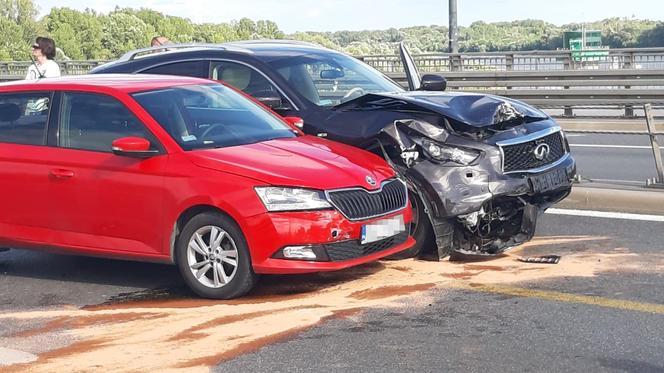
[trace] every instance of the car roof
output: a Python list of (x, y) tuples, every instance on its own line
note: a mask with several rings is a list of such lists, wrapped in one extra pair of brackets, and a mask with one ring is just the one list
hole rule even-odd
[(250, 40), (246, 41), (237, 41), (218, 44), (201, 44), (197, 43), (173, 44), (152, 47), (133, 50), (126, 53), (118, 59), (107, 64), (112, 65), (124, 62), (162, 57), (184, 53), (209, 52), (231, 52), (249, 55), (255, 55), (272, 54), (281, 52), (296, 53), (310, 53), (314, 51), (330, 51), (330, 50), (312, 43), (290, 40)]
[(96, 74), (94, 75), (73, 75), (54, 78), (47, 78), (36, 80), (23, 80), (0, 84), (0, 92), (35, 90), (51, 90), (72, 89), (95, 90), (102, 90), (106, 91), (111, 90), (127, 93), (158, 89), (183, 85), (213, 83), (205, 79), (180, 76), (137, 74)]

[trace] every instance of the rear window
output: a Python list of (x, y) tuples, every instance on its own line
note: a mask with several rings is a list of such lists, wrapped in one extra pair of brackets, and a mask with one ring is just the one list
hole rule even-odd
[(5, 143), (9, 143), (31, 145), (44, 145), (46, 141), (47, 124), (50, 110), (52, 96), (52, 92), (42, 92), (32, 93), (25, 93), (0, 94), (0, 142)]

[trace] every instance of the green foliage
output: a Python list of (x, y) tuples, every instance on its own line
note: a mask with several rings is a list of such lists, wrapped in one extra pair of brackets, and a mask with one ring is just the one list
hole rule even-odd
[(20, 26), (12, 20), (4, 17), (0, 17), (0, 60), (6, 61), (18, 59), (21, 60), (28, 60), (30, 55), (29, 44), (26, 43), (22, 36), (22, 30)]
[(103, 48), (107, 50), (111, 56), (118, 56), (129, 50), (145, 47), (149, 45), (151, 39), (155, 33), (154, 27), (145, 23), (140, 19), (134, 15), (119, 11), (112, 12), (107, 16), (103, 16), (101, 21), (102, 29), (102, 38), (101, 43)]
[[(186, 18), (172, 16), (147, 8), (118, 8), (106, 15), (89, 10), (83, 12), (67, 8), (53, 8), (42, 20), (37, 20), (38, 11), (33, 0), (0, 0), (0, 59), (25, 60), (29, 58), (29, 46), (36, 36), (43, 35), (51, 36), (65, 55), (73, 59), (113, 59), (130, 50), (149, 46), (150, 39), (156, 36), (164, 36), (176, 43), (196, 42), (213, 43), (252, 39), (280, 39), (285, 38), (310, 42), (356, 55), (395, 54), (399, 42), (406, 41), (412, 53), (431, 53), (448, 51), (448, 29), (444, 26), (420, 26), (397, 29), (325, 32), (298, 32), (286, 36), (274, 21), (244, 18), (228, 23), (211, 23), (197, 24)], [(461, 52), (484, 51), (548, 50), (562, 48), (562, 35), (564, 31), (578, 30), (582, 28), (601, 30), (604, 45), (614, 48), (641, 47), (664, 47), (664, 22), (619, 18), (610, 18), (596, 22), (559, 26), (539, 20), (528, 20), (489, 23), (480, 21), (459, 29), (459, 43)]]
[(660, 47), (664, 46), (664, 22), (661, 22), (656, 25), (658, 26), (646, 31), (639, 36), (639, 40), (638, 45), (641, 47)]

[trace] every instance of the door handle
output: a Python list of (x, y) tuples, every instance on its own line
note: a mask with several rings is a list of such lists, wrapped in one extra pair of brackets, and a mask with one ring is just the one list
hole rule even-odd
[(65, 169), (51, 169), (49, 175), (55, 178), (62, 179), (71, 178), (75, 175), (74, 171)]

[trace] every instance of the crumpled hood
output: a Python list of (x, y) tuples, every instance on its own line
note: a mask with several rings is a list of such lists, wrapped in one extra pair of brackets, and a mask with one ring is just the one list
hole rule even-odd
[(405, 102), (445, 116), (449, 118), (477, 128), (492, 126), (511, 119), (515, 115), (525, 117), (545, 119), (549, 116), (540, 110), (520, 101), (500, 96), (471, 93), (449, 92), (409, 91), (408, 92), (386, 93), (374, 93), (365, 95), (355, 100), (356, 107), (383, 98), (389, 98)]
[[(369, 152), (350, 146), (310, 136), (299, 136), (301, 137), (278, 139), (252, 144), (223, 148), (188, 151), (191, 161), (198, 166), (248, 177), (267, 184), (283, 186), (293, 186), (325, 190), (360, 186), (370, 190), (379, 188), (382, 181), (395, 175), (393, 171), (383, 159)], [(376, 180), (375, 187), (367, 183), (367, 175)]]

